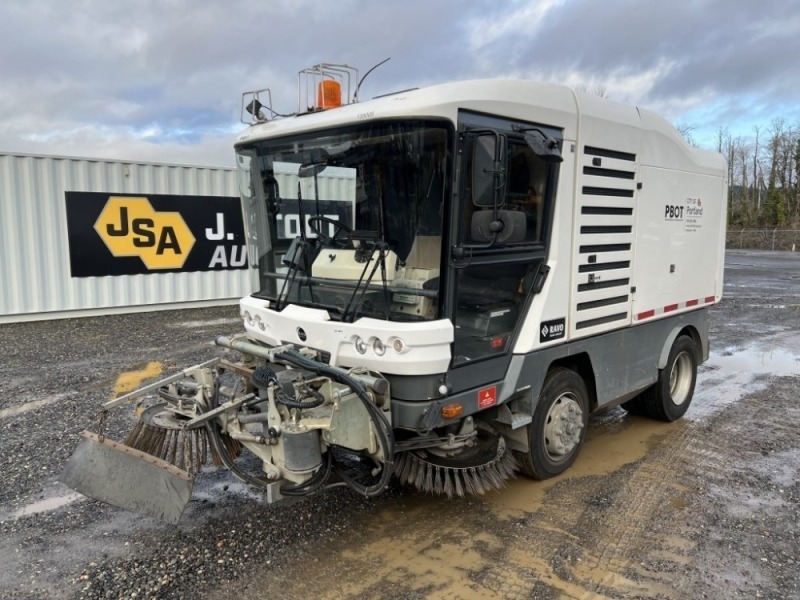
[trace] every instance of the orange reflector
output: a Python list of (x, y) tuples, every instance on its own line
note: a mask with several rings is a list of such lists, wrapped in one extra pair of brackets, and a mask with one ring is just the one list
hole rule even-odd
[(443, 407), (441, 413), (443, 418), (448, 419), (454, 418), (459, 416), (463, 414), (463, 406), (458, 403), (454, 403)]
[(331, 80), (323, 80), (318, 84), (317, 97), (317, 109), (324, 109), (333, 108), (341, 106), (341, 85), (339, 82)]

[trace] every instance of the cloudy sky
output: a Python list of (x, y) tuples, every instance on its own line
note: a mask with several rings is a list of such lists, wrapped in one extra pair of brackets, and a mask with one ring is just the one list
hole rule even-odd
[(362, 72), (386, 57), (392, 58), (365, 81), (360, 97), (458, 79), (510, 77), (556, 81), (592, 91), (602, 87), (610, 99), (649, 108), (678, 124), (693, 127), (692, 135), (701, 146), (713, 147), (720, 126), (748, 139), (756, 125), (767, 128), (779, 117), (789, 125), (800, 124), (800, 0), (339, 0), (335, 2), (320, 0), (4, 0), (0, 8), (0, 151), (233, 166), (232, 140), (243, 127), (239, 120), (241, 91), (270, 87), (276, 109), (291, 113), (297, 107), (297, 71), (320, 62), (347, 63)]

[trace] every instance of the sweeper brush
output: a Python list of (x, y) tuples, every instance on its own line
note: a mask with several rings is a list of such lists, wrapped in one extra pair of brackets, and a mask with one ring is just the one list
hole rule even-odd
[(478, 494), (483, 494), (487, 491), (504, 487), (507, 480), (513, 477), (518, 466), (512, 454), (507, 448), (503, 438), (486, 430), (479, 430), (479, 435), (474, 446), (454, 456), (448, 456), (433, 448), (411, 451), (400, 454), (395, 460), (395, 474), (402, 483), (409, 484), (423, 491), (435, 494), (444, 494), (448, 497)]
[[(190, 420), (166, 409), (166, 405), (160, 404), (149, 407), (143, 411), (137, 424), (124, 441), (125, 445), (160, 459), (182, 470), (195, 473), (199, 472), (202, 466), (210, 461), (216, 466), (222, 466), (223, 462), (209, 442), (207, 430), (202, 426), (189, 429), (184, 425)], [(235, 459), (241, 452), (241, 443), (223, 434), (222, 440), (230, 457)]]
[[(491, 423), (471, 416), (442, 428), (428, 428), (425, 434), (402, 430), (398, 441), (391, 423), (391, 383), (379, 373), (359, 366), (345, 371), (286, 345), (273, 350), (240, 338), (218, 337), (216, 343), (245, 356), (239, 363), (219, 358), (191, 368), (104, 403), (98, 418), (99, 433), (84, 432), (84, 438), (67, 464), (60, 480), (80, 493), (120, 507), (176, 523), (190, 499), (195, 481), (207, 461), (225, 467), (242, 482), (262, 491), (269, 504), (289, 497), (310, 495), (329, 488), (345, 485), (363, 497), (375, 497), (386, 489), (393, 475), (425, 492), (459, 497), (502, 488), (518, 467), (504, 437)], [(106, 412), (141, 397), (138, 422), (122, 444), (105, 438)], [(260, 470), (254, 471), (252, 461), (234, 461), (244, 448), (260, 459)]]

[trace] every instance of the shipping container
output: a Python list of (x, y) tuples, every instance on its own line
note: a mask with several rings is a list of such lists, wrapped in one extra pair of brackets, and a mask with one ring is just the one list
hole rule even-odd
[(235, 169), (8, 153), (0, 153), (0, 323), (231, 303), (250, 293), (256, 284), (256, 273), (247, 260), (240, 201)]

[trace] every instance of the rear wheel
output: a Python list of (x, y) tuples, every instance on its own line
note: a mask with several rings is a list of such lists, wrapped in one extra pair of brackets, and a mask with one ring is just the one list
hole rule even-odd
[(634, 399), (622, 405), (630, 413), (670, 422), (678, 419), (686, 413), (693, 397), (696, 380), (698, 361), (698, 349), (691, 337), (683, 335), (677, 338), (673, 344), (664, 369), (660, 370), (657, 382)]
[(577, 456), (584, 441), (588, 422), (589, 407), (588, 394), (582, 377), (572, 370), (561, 368), (555, 368), (549, 372), (545, 380), (532, 421), (528, 426), (529, 448), (528, 453), (518, 453), (517, 458), (524, 473), (536, 479), (546, 479), (562, 473), (572, 465)]

